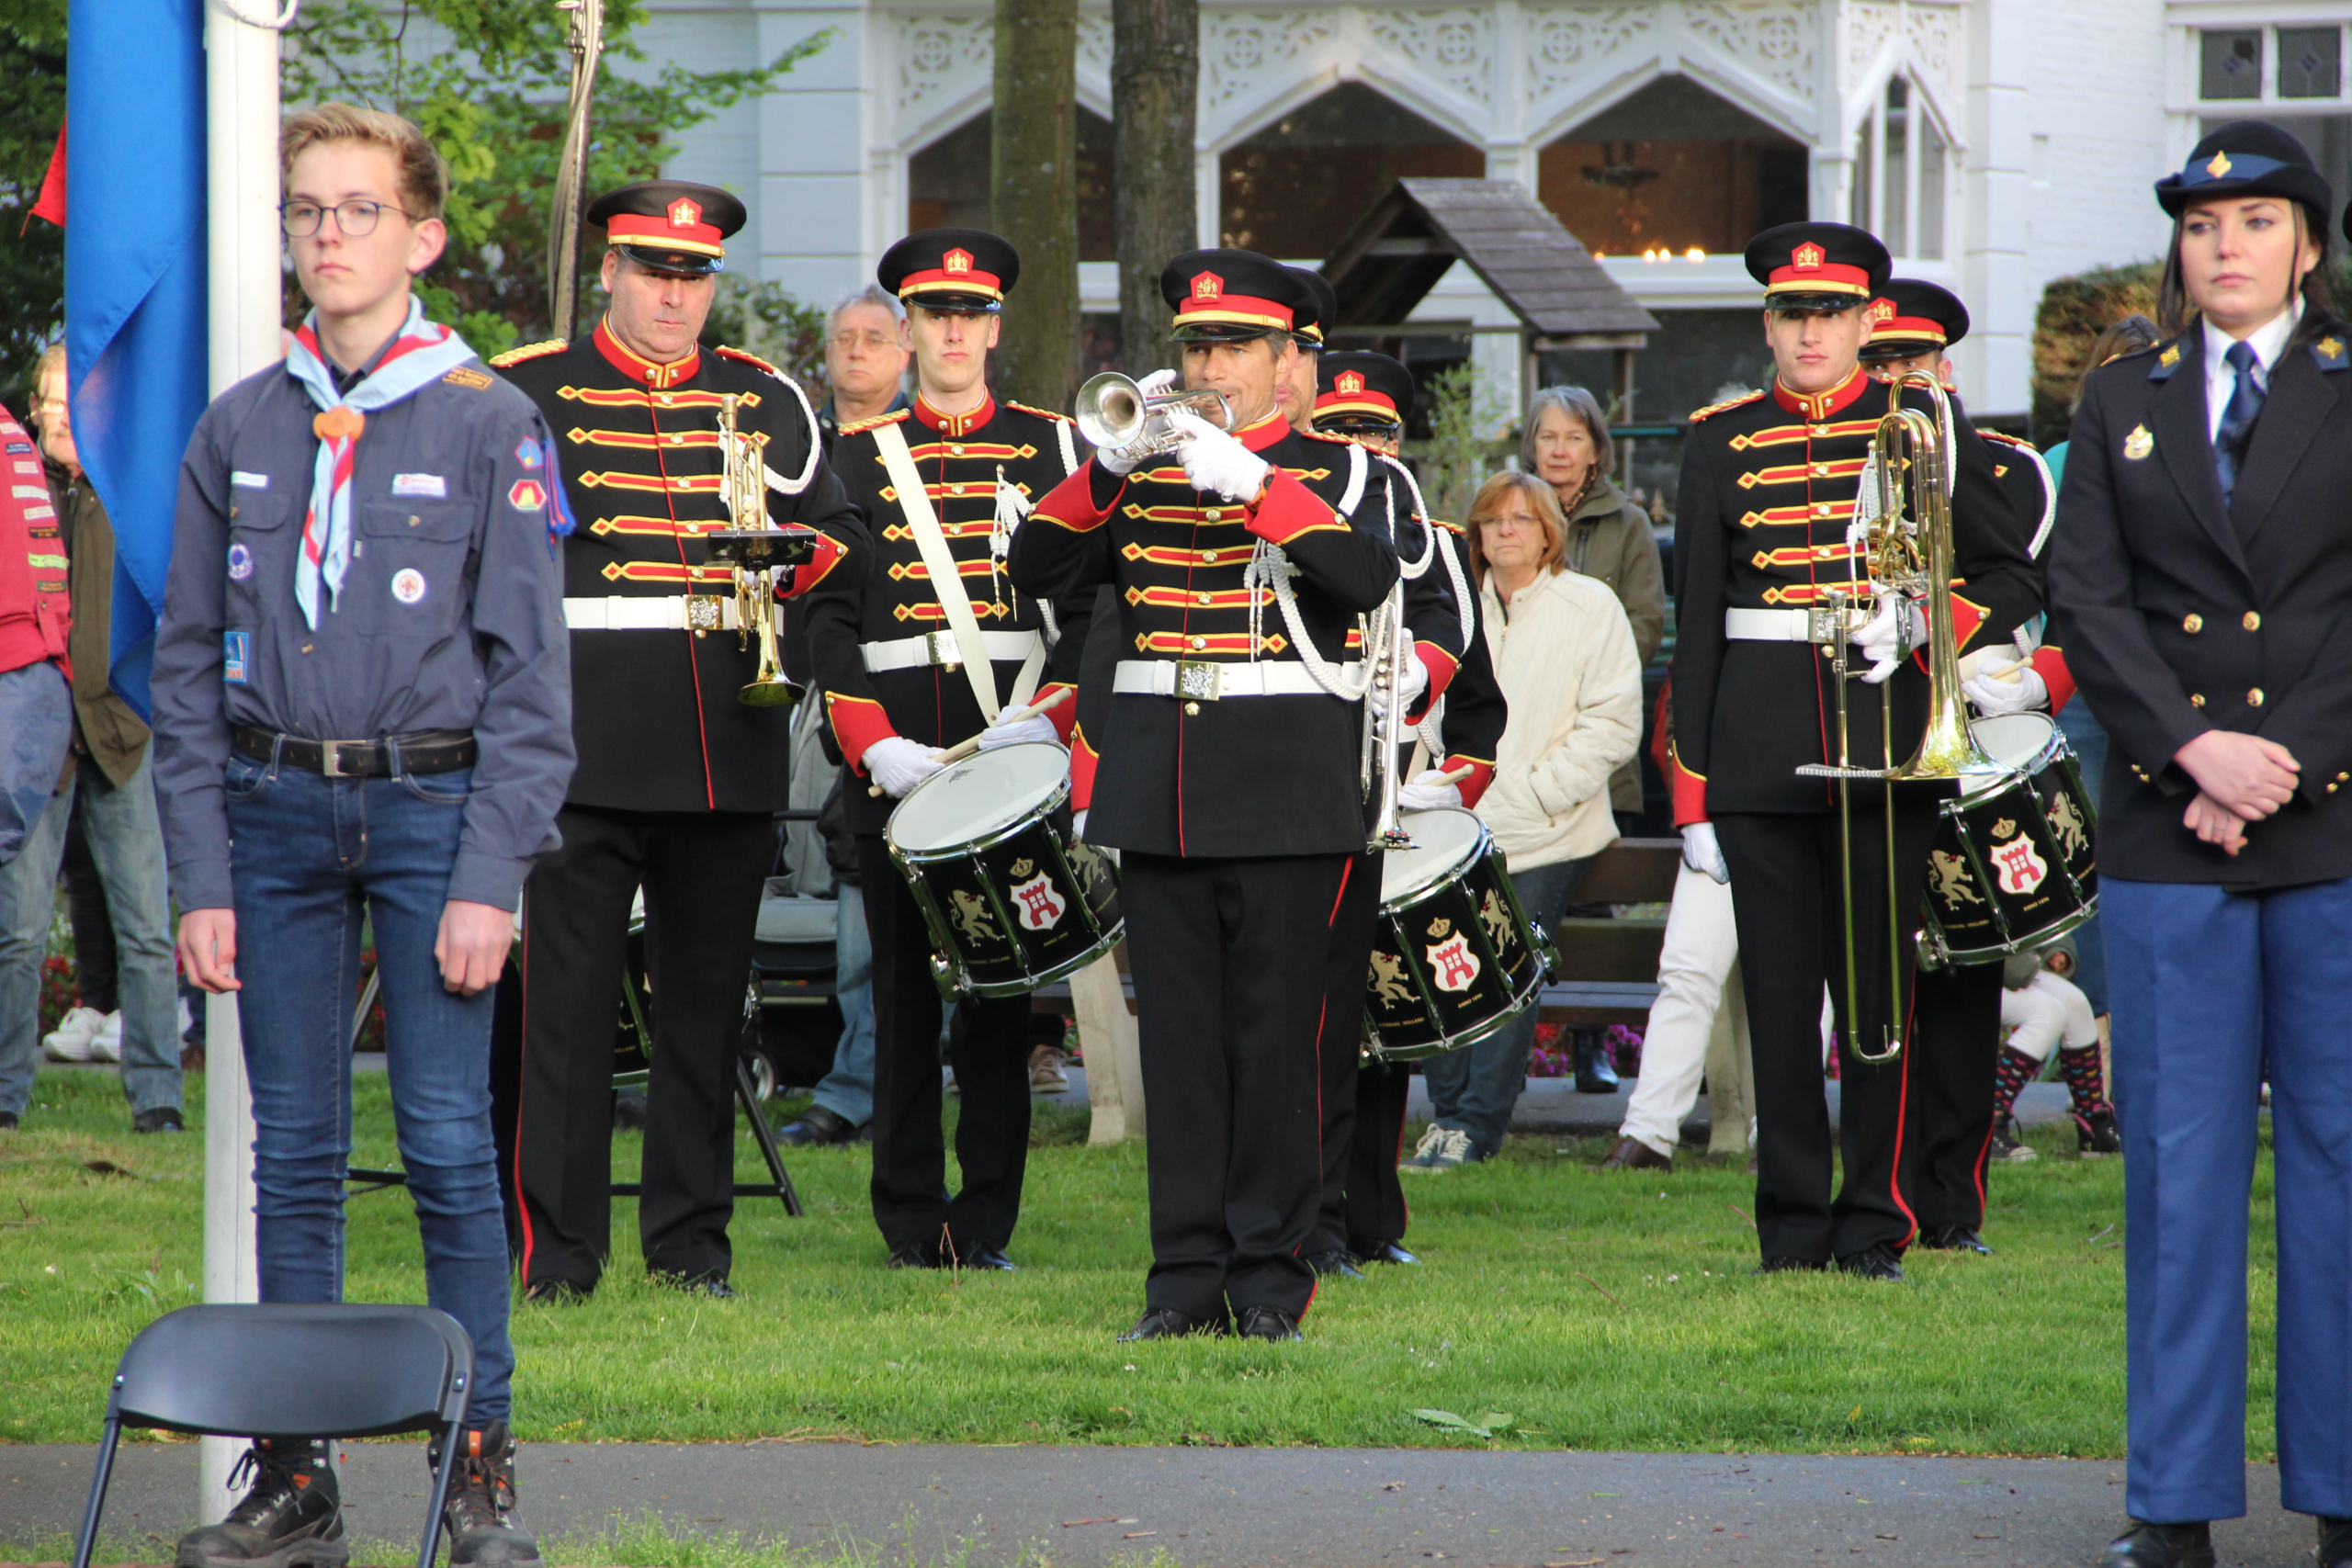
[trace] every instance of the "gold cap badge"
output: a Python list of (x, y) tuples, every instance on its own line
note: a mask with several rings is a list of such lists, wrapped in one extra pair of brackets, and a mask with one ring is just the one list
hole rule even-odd
[(1359, 372), (1349, 370), (1342, 373), (1335, 378), (1335, 390), (1343, 395), (1353, 395), (1362, 392), (1365, 384), (1364, 377)]
[(971, 254), (961, 249), (951, 249), (945, 253), (943, 258), (943, 270), (951, 275), (967, 275), (973, 270), (974, 259)]
[(1795, 248), (1792, 254), (1792, 265), (1795, 270), (1808, 271), (1819, 268), (1826, 257), (1822, 247), (1815, 243), (1809, 242)]
[(667, 215), (670, 226), (674, 229), (687, 229), (699, 225), (703, 211), (698, 205), (690, 199), (683, 197), (670, 205)]
[(2219, 179), (2227, 175), (2233, 166), (2225, 152), (2217, 152), (2205, 166), (2210, 178)]
[(1221, 299), (1224, 283), (1222, 276), (1214, 273), (1204, 272), (1193, 276), (1191, 281), (1192, 298), (1196, 300), (1216, 300)]

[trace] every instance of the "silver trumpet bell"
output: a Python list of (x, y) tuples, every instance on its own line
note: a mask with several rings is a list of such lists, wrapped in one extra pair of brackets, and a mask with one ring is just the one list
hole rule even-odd
[(1170, 410), (1184, 409), (1221, 430), (1231, 430), (1231, 409), (1223, 395), (1212, 389), (1179, 389), (1147, 395), (1136, 381), (1119, 373), (1105, 371), (1084, 382), (1078, 393), (1073, 415), (1081, 435), (1095, 448), (1118, 450), (1138, 457), (1155, 456), (1182, 446), (1185, 438), (1166, 416)]

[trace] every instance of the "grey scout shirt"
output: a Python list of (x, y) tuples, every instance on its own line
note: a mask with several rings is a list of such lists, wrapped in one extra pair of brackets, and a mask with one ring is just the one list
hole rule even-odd
[(402, 401), (369, 412), (354, 455), (349, 571), (332, 604), (322, 584), (319, 629), (308, 628), (294, 596), (297, 554), (313, 483), (315, 404), (280, 364), (230, 388), (198, 420), (181, 469), (174, 547), (153, 672), (157, 784), (175, 897), (185, 909), (233, 907), (223, 776), (236, 726), (317, 739), (374, 739), (417, 731), (472, 730), (479, 747), (447, 897), (514, 909), (533, 858), (560, 843), (553, 825), (573, 766), (569, 643), (548, 518), (558, 487), (542, 416), (524, 394), (471, 360)]

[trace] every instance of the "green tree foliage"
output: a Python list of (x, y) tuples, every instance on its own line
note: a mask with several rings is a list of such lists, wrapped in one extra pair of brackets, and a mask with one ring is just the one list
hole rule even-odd
[(2037, 311), (2032, 342), (2031, 438), (2043, 447), (2066, 438), (2077, 386), (2089, 367), (2087, 361), (2092, 344), (2105, 328), (2134, 311), (2154, 318), (2162, 265), (2153, 260), (2053, 279), (2045, 288)]
[(0, 97), (0, 403), (21, 417), (27, 410), (32, 366), (41, 349), (62, 334), (63, 323), (63, 231), (44, 220), (29, 219), (63, 121), (66, 98), (65, 54), (67, 0), (0, 0), (0, 81), (9, 87)]
[[(448, 251), (421, 285), (428, 311), (456, 325), (481, 355), (547, 335), (548, 201), (561, 145), (571, 60), (564, 46), (569, 15), (549, 0), (310, 0), (288, 33), (282, 90), (289, 106), (339, 99), (401, 113), (425, 129), (452, 167)], [(817, 30), (765, 63), (699, 73), (668, 62), (650, 72), (634, 35), (647, 20), (648, 0), (605, 0), (604, 57), (594, 101), (586, 186), (591, 193), (656, 175), (676, 151), (675, 135), (762, 92), (832, 39), (832, 29)], [(791, 309), (781, 291), (756, 283), (737, 290), (756, 321)], [(594, 290), (594, 254), (582, 267), (583, 289)]]
[(826, 312), (822, 308), (798, 301), (775, 283), (752, 280), (741, 274), (722, 274), (701, 340), (707, 344), (729, 344), (756, 354), (800, 381), (813, 401), (820, 404), (830, 392), (825, 378)]

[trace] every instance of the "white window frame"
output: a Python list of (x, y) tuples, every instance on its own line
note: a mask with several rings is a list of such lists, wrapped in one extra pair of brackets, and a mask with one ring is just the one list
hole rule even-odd
[[(2214, 114), (2307, 113), (2352, 105), (2352, 39), (2343, 36), (2352, 18), (2340, 12), (2301, 18), (2273, 13), (2262, 19), (2214, 16), (2184, 21), (2181, 29), (2185, 59), (2186, 105), (2211, 118)], [(2332, 97), (2284, 97), (2278, 92), (2281, 54), (2278, 34), (2283, 30), (2301, 31), (2335, 26), (2339, 39), (2337, 93)], [(2207, 33), (2258, 32), (2263, 38), (2263, 63), (2257, 77), (2260, 92), (2257, 97), (2210, 98), (2203, 97), (2203, 36)]]
[[(1905, 231), (1896, 260), (1949, 264), (1953, 232), (1951, 208), (1961, 143), (1915, 73), (1900, 68), (1877, 83), (1858, 131), (1868, 138), (1867, 228), (1883, 238), (1886, 231), (1886, 122), (1889, 88), (1897, 78), (1905, 84), (1908, 114), (1902, 175)], [(1938, 226), (1943, 254), (1929, 256), (1919, 254), (1917, 243), (1921, 227), (1921, 155), (1925, 139), (1921, 128), (1931, 123), (1945, 153)], [(1863, 177), (1860, 161), (1857, 159), (1856, 178)]]

